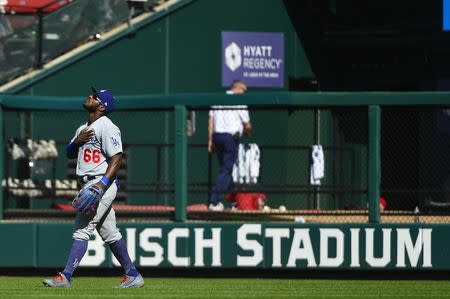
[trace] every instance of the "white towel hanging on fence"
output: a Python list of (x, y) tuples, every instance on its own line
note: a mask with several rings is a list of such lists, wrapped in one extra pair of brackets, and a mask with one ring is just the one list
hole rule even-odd
[(233, 166), (233, 173), (232, 171), (233, 178), (233, 182), (236, 183), (244, 183), (245, 173), (245, 149), (243, 144), (239, 144), (238, 154), (238, 158)]
[(321, 145), (314, 145), (312, 146), (311, 157), (310, 179), (311, 186), (312, 185), (321, 185), (321, 180), (324, 176), (325, 165), (323, 149)]
[(249, 157), (250, 155), (249, 179), (250, 183), (256, 184), (258, 181), (259, 174), (260, 170), (260, 151), (258, 145), (254, 143), (253, 143), (249, 145), (251, 146), (248, 150), (250, 153)]
[(242, 184), (245, 183), (247, 184), (252, 183), (257, 183), (259, 177), (260, 169), (260, 151), (258, 146), (254, 143), (249, 144), (247, 150), (245, 149), (245, 145), (241, 144), (239, 145), (238, 158), (236, 162), (233, 166), (233, 171), (232, 173), (234, 182)]

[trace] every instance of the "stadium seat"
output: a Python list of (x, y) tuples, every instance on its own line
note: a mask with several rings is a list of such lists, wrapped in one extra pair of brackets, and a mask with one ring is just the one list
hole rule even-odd
[(9, 0), (7, 5), (5, 5), (5, 9), (6, 13), (12, 13), (10, 14), (19, 13), (36, 13), (40, 8), (44, 8), (43, 11), (44, 13), (48, 13), (53, 11), (71, 2), (73, 0), (61, 0), (56, 2), (53, 0)]

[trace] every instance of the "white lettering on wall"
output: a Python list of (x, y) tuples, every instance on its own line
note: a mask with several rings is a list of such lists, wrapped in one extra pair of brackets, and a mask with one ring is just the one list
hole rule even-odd
[(250, 234), (254, 234), (261, 235), (261, 224), (243, 224), (237, 231), (237, 243), (242, 250), (252, 251), (253, 254), (250, 256), (242, 256), (238, 254), (237, 259), (237, 266), (256, 266), (263, 261), (263, 248), (261, 244), (256, 240), (248, 240), (247, 237)]
[(168, 261), (174, 266), (189, 266), (190, 264), (190, 257), (181, 257), (177, 256), (177, 247), (178, 249), (177, 240), (180, 238), (188, 238), (189, 236), (189, 229), (187, 228), (173, 228), (168, 234)]
[(140, 256), (139, 262), (141, 266), (158, 266), (163, 262), (164, 258), (163, 254), (164, 250), (162, 246), (158, 243), (149, 241), (150, 238), (156, 238), (161, 239), (162, 235), (162, 228), (145, 228), (139, 235), (139, 242), (140, 248), (147, 252), (153, 253), (153, 256)]
[[(307, 267), (315, 267), (317, 266), (314, 255), (309, 233), (309, 229), (294, 229), (294, 235), (293, 240), (291, 246), (287, 267), (296, 267), (296, 261), (303, 259), (307, 260)], [(301, 246), (303, 243), (303, 247)]]
[[(339, 229), (335, 228), (328, 228), (324, 229), (319, 229), (320, 233), (320, 262), (319, 267), (339, 267), (344, 261), (344, 236), (343, 232)], [(332, 238), (336, 240), (336, 257), (329, 257), (329, 244), (328, 239)]]
[(392, 229), (388, 228), (382, 228), (383, 240), (383, 244), (382, 257), (378, 258), (374, 257), (374, 228), (366, 228), (366, 261), (370, 266), (375, 267), (385, 267), (391, 260), (391, 233)]
[(351, 262), (350, 267), (360, 267), (359, 252), (359, 233), (360, 229), (358, 228), (352, 228), (350, 229), (351, 235)]
[(417, 267), (417, 265), (423, 248), (423, 267), (432, 267), (431, 258), (431, 229), (419, 229), (419, 230), (415, 244), (413, 245), (409, 228), (402, 229), (397, 229), (397, 267), (406, 267), (406, 263), (405, 250), (406, 252), (411, 264), (411, 267)]
[(281, 239), (284, 238), (289, 238), (289, 229), (287, 228), (267, 228), (265, 231), (265, 237), (268, 238), (272, 238), (273, 242), (271, 243), (273, 244), (272, 249), (272, 267), (280, 267), (282, 266), (281, 261)]
[(195, 261), (194, 266), (199, 267), (204, 267), (204, 248), (211, 248), (212, 252), (212, 266), (222, 266), (221, 259), (221, 228), (211, 228), (212, 234), (212, 239), (204, 239), (204, 228), (194, 228), (195, 238)]
[[(432, 228), (394, 228), (396, 233), (392, 233), (393, 228), (360, 228), (356, 227), (345, 229), (351, 235), (345, 236), (344, 231), (338, 228), (312, 228), (278, 227), (267, 227), (260, 224), (244, 224), (236, 229), (236, 244), (224, 244), (224, 252), (222, 252), (222, 235), (224, 227), (215, 227), (173, 228), (163, 235), (163, 228), (144, 228), (136, 238), (139, 229), (126, 227), (125, 232), (128, 252), (132, 261), (138, 266), (151, 266), (156, 267), (169, 264), (178, 267), (203, 267), (208, 266), (223, 267), (222, 253), (229, 254), (236, 252), (236, 267), (256, 267), (263, 264), (267, 267), (280, 268), (284, 267), (291, 268), (300, 266), (331, 268), (343, 267), (358, 268), (362, 265), (374, 268), (381, 268), (391, 265), (398, 268), (415, 267), (432, 268)], [(96, 230), (88, 244), (88, 249), (79, 266), (100, 266), (108, 260), (106, 246)], [(112, 265), (119, 266), (116, 257), (112, 256)], [(312, 243), (311, 237), (319, 242)], [(225, 260), (232, 258), (227, 255)], [(211, 234), (205, 231), (211, 229)]]

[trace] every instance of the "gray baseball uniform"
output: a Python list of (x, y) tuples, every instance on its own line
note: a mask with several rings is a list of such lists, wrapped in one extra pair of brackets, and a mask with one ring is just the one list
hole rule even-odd
[[(76, 172), (77, 176), (85, 179), (82, 188), (87, 188), (93, 184), (97, 183), (106, 172), (109, 158), (117, 154), (122, 152), (122, 147), (121, 134), (119, 129), (107, 116), (102, 116), (90, 125), (84, 124), (78, 128), (72, 142), (73, 142), (83, 129), (87, 127), (96, 134), (87, 142), (79, 148)], [(78, 213), (75, 222), (73, 232), (73, 239), (88, 240), (96, 228), (104, 241), (111, 244), (122, 238), (122, 237), (116, 225), (116, 220), (115, 213), (112, 207), (112, 203), (116, 196), (117, 192), (117, 186), (114, 181), (106, 191), (99, 203), (95, 213), (86, 214)], [(90, 176), (91, 180), (87, 179)]]
[(87, 176), (96, 176), (105, 174), (108, 164), (108, 158), (113, 156), (118, 153), (122, 152), (121, 134), (119, 129), (110, 119), (105, 116), (98, 119), (89, 126), (87, 126), (87, 123), (80, 126), (77, 130), (71, 142), (73, 142), (83, 129), (87, 128), (95, 132), (95, 136), (89, 141), (79, 148), (76, 173), (78, 177)]

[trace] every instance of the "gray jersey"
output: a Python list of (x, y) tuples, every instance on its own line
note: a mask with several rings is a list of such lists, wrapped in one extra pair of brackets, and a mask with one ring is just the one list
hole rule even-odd
[(121, 133), (119, 129), (110, 119), (103, 115), (89, 126), (86, 124), (82, 125), (78, 128), (72, 141), (73, 142), (83, 129), (87, 127), (95, 132), (95, 135), (87, 142), (79, 148), (78, 155), (76, 172), (77, 176), (83, 176), (87, 175), (89, 176), (104, 175), (107, 169), (109, 158), (117, 154), (122, 152), (122, 148)]

